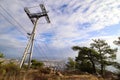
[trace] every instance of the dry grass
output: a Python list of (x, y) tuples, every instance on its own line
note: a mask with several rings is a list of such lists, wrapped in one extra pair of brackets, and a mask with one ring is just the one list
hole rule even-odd
[(24, 70), (20, 71), (20, 74), (14, 75), (5, 75), (1, 76), (0, 74), (0, 80), (105, 80), (101, 78), (97, 78), (96, 76), (90, 74), (78, 75), (63, 75), (59, 73), (45, 73), (47, 74), (43, 73), (39, 73), (41, 72), (38, 70), (29, 70), (27, 71)]
[(64, 76), (65, 75), (61, 76), (60, 76), (56, 74), (46, 74), (38, 73), (40, 72), (35, 70), (31, 70), (29, 71), (25, 72), (27, 71), (21, 71), (21, 73), (20, 74), (15, 76), (16, 75), (11, 76), (7, 75), (3, 77), (5, 78), (1, 78), (0, 80), (102, 80), (104, 79), (99, 79), (95, 76), (91, 75), (76, 75), (66, 76), (68, 75)]
[(101, 77), (101, 79), (96, 77), (96, 76), (88, 74), (89, 75), (76, 75), (66, 76), (68, 75), (64, 76), (64, 75), (61, 76), (57, 74), (43, 74), (36, 71), (29, 71), (28, 73), (27, 71), (26, 77), (25, 75), (24, 80), (103, 80)]

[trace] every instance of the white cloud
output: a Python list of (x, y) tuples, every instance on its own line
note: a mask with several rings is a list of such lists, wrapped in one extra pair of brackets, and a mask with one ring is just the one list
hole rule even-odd
[[(59, 16), (57, 15), (58, 14), (54, 15), (54, 19), (59, 21), (55, 24), (58, 25), (57, 31), (56, 29), (57, 35), (55, 35), (59, 37), (59, 39), (71, 38), (70, 37), (72, 38), (81, 37), (81, 36), (89, 33), (90, 32), (103, 29), (108, 26), (115, 24), (118, 24), (119, 22), (119, 16), (120, 18), (119, 12), (120, 10), (116, 7), (119, 5), (120, 1), (117, 2), (113, 1), (107, 1), (103, 0), (102, 2), (98, 1), (94, 1), (94, 3), (89, 3), (92, 1), (83, 1), (82, 3), (80, 2), (75, 3), (77, 4), (75, 5), (72, 5), (72, 0), (70, 4), (68, 2), (68, 6), (69, 7), (65, 8), (66, 12), (68, 12), (68, 14), (67, 15), (63, 13), (63, 14)], [(76, 28), (76, 23), (84, 23), (87, 22), (91, 23), (91, 25), (87, 27), (84, 31), (82, 29), (80, 30)], [(79, 8), (77, 12), (70, 13), (74, 10), (74, 9), (79, 6), (79, 5), (80, 5), (81, 5), (80, 10)], [(82, 13), (83, 10), (87, 8), (88, 6), (89, 10), (84, 13)], [(65, 25), (61, 24), (63, 23), (67, 23)], [(81, 26), (81, 27), (85, 27), (83, 26), (85, 25)], [(82, 36), (81, 40), (83, 38)], [(74, 0), (73, 3), (74, 4)], [(87, 3), (87, 7), (86, 5)], [(78, 5), (78, 6), (75, 6), (77, 5)], [(111, 5), (112, 4), (114, 5)], [(70, 6), (71, 5), (73, 6)], [(86, 37), (87, 39), (87, 36)]]

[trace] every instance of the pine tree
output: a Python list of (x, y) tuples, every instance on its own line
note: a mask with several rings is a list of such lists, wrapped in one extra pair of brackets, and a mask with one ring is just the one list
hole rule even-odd
[(95, 65), (98, 58), (98, 53), (93, 49), (87, 47), (83, 47), (75, 46), (73, 48), (74, 51), (80, 51), (78, 53), (78, 57), (76, 57), (77, 67), (78, 68), (82, 71), (86, 71), (92, 73), (96, 73), (96, 66)]
[(91, 46), (91, 48), (95, 49), (98, 53), (99, 54), (99, 58), (98, 61), (100, 65), (100, 69), (101, 75), (104, 75), (104, 73), (106, 66), (112, 65), (115, 61), (114, 60), (116, 59), (116, 55), (117, 49), (115, 48), (116, 49), (111, 49), (111, 47), (104, 41), (106, 40), (97, 39), (93, 40), (94, 42), (90, 44)]

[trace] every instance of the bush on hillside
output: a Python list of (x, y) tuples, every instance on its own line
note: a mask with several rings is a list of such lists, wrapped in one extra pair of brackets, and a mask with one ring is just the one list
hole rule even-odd
[(42, 68), (44, 65), (45, 64), (41, 62), (34, 59), (30, 62), (32, 63), (31, 68), (36, 69)]

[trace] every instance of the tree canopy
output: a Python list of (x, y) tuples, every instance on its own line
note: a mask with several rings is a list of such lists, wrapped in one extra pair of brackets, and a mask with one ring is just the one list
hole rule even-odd
[[(93, 73), (96, 73), (96, 69), (95, 64), (98, 58), (98, 53), (93, 49), (86, 47), (73, 46), (75, 47), (71, 48), (75, 51), (78, 51), (78, 57), (76, 57), (76, 61), (79, 66), (77, 67), (80, 67), (81, 70)], [(88, 69), (88, 65), (90, 68), (91, 69)], [(83, 66), (80, 66), (81, 65)]]
[(120, 37), (117, 38), (119, 39), (112, 42), (116, 45), (120, 45)]
[(98, 62), (99, 60), (101, 74), (104, 75), (104, 73), (106, 66), (112, 65), (115, 61), (113, 61), (117, 58), (116, 57), (117, 48), (112, 49), (109, 45), (107, 45), (109, 44), (104, 41), (106, 40), (97, 39), (93, 40), (94, 42), (90, 44), (92, 46), (90, 47), (94, 49), (98, 52), (99, 56)]
[[(96, 73), (100, 71), (101, 75), (104, 75), (105, 70), (106, 72), (106, 67), (109, 66), (114, 66), (115, 62), (116, 63), (115, 59), (116, 61), (116, 56), (117, 48), (112, 49), (105, 40), (97, 39), (93, 40), (93, 43), (90, 44), (90, 47), (84, 47), (74, 46), (71, 48), (75, 51), (78, 51), (78, 55), (75, 59), (76, 63), (76, 68), (82, 71), (88, 72), (91, 73)], [(118, 67), (117, 64), (116, 66)]]

